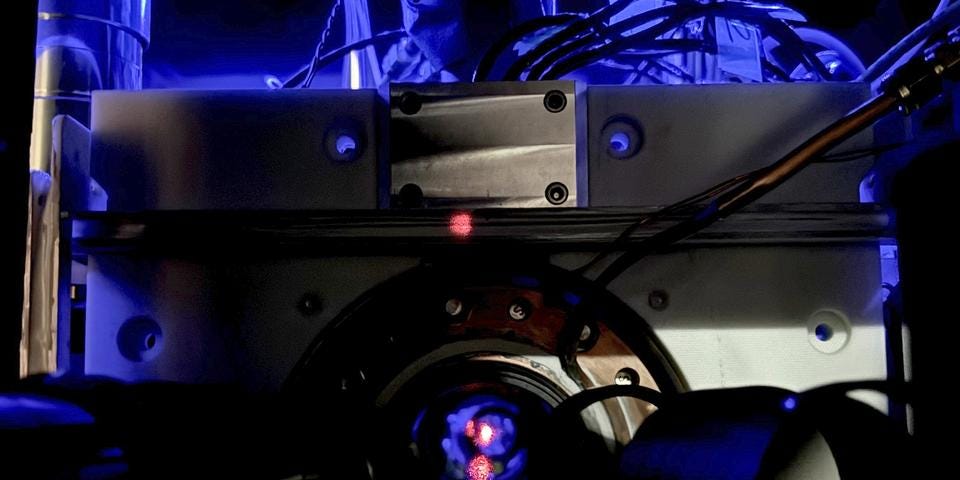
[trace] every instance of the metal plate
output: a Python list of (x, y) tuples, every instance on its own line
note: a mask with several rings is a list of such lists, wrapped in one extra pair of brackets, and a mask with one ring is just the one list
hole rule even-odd
[(376, 90), (342, 91), (300, 90), (266, 91), (157, 91), (106, 91), (94, 93), (92, 175), (108, 191), (110, 211), (224, 209), (374, 209), (386, 202), (387, 168), (381, 168), (384, 160), (380, 139), (385, 136), (386, 112)]
[[(586, 177), (578, 178), (578, 170), (585, 174), (580, 156), (586, 154), (578, 144), (578, 119), (586, 119), (585, 111), (573, 82), (498, 83), (422, 85), (396, 84), (391, 87), (391, 127), (392, 195), (399, 195), (405, 185), (417, 185), (422, 192), (425, 206), (504, 207), (569, 207), (586, 205)], [(562, 183), (567, 195), (547, 200), (548, 186)], [(555, 99), (556, 105), (547, 105)]]
[[(816, 133), (868, 99), (870, 94), (868, 85), (843, 83), (739, 84), (670, 86), (592, 87), (587, 92), (589, 105), (590, 205), (594, 207), (667, 205), (688, 197), (730, 178), (771, 164)], [(850, 162), (812, 165), (763, 199), (760, 203), (859, 203), (859, 184), (873, 163), (872, 157)], [(619, 156), (611, 152), (611, 136), (617, 132), (632, 134), (632, 128), (639, 132), (633, 136), (635, 154)], [(837, 152), (873, 147), (873, 134), (868, 130), (838, 148)]]

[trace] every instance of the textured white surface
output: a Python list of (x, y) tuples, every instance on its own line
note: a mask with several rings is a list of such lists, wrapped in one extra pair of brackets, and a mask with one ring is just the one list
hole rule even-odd
[[(793, 246), (752, 246), (691, 249), (644, 259), (611, 285), (611, 289), (648, 321), (673, 358), (692, 390), (757, 385), (774, 386), (799, 391), (826, 384), (855, 380), (886, 378), (886, 362), (881, 295), (879, 246), (873, 245), (811, 245)], [(835, 353), (820, 352), (809, 340), (808, 322), (811, 316), (823, 310), (834, 310), (849, 319), (851, 331), (845, 346)], [(648, 306), (649, 293), (663, 290), (669, 297), (669, 304), (662, 312)], [(886, 400), (882, 396), (857, 394), (859, 398), (886, 412)], [(555, 259), (559, 265), (579, 265), (584, 257)]]

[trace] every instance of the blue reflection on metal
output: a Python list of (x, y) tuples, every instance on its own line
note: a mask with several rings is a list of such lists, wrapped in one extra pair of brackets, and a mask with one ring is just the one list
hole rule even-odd
[(629, 151), (631, 147), (631, 143), (629, 135), (623, 132), (614, 132), (610, 138), (610, 150), (620, 154), (624, 154)]
[[(524, 478), (528, 452), (518, 439), (521, 434), (518, 428), (517, 421), (521, 412), (518, 406), (497, 396), (484, 394), (472, 396), (462, 401), (449, 411), (444, 419), (446, 423), (443, 436), (439, 439), (440, 445), (446, 457), (445, 475), (441, 478), (447, 480), (471, 478), (468, 470), (472, 460), (480, 456), (484, 456), (493, 462), (493, 470), (488, 478), (495, 478), (499, 480), (512, 480)], [(413, 425), (413, 437), (418, 439), (424, 415), (420, 415)]]
[(785, 411), (790, 412), (794, 411), (797, 407), (798, 403), (796, 396), (790, 396), (783, 400), (782, 406)]
[(44, 427), (90, 425), (94, 423), (94, 418), (87, 412), (75, 405), (61, 400), (28, 394), (2, 394), (0, 398), (0, 429), (19, 429)]

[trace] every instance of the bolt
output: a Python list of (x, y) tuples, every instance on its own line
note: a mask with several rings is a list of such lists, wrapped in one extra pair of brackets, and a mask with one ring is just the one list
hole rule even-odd
[(634, 385), (639, 383), (639, 377), (638, 373), (634, 370), (630, 368), (625, 368), (618, 371), (613, 382), (617, 385)]
[(583, 342), (587, 341), (590, 337), (592, 333), (591, 329), (588, 325), (584, 325), (584, 326), (580, 334), (579, 339), (582, 343)]
[(553, 205), (560, 205), (566, 202), (569, 197), (569, 192), (567, 187), (563, 183), (555, 182), (547, 186), (545, 193), (545, 196), (548, 202)]
[(419, 94), (412, 92), (405, 92), (399, 97), (398, 106), (400, 111), (406, 115), (415, 115), (422, 109), (422, 100)]
[(669, 305), (669, 296), (665, 291), (657, 290), (650, 293), (648, 297), (648, 303), (650, 307), (654, 310), (658, 311), (662, 311), (666, 310)]
[(462, 312), (463, 308), (463, 303), (459, 299), (453, 298), (447, 301), (445, 305), (445, 309), (446, 313), (452, 317), (456, 317)]
[(544, 105), (547, 111), (554, 113), (558, 113), (563, 111), (567, 104), (567, 99), (565, 94), (558, 90), (554, 90), (547, 92), (544, 98)]
[(322, 301), (318, 295), (314, 293), (307, 293), (302, 296), (298, 303), (297, 308), (303, 316), (311, 316), (319, 313), (322, 309)]
[(524, 321), (529, 317), (532, 311), (532, 305), (525, 299), (520, 298), (514, 301), (508, 308), (508, 313), (511, 318), (516, 321)]

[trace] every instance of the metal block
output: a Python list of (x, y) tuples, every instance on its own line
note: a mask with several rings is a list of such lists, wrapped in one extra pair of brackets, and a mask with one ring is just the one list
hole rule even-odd
[(421, 85), (396, 84), (391, 87), (391, 155), (393, 180), (390, 194), (401, 196), (402, 203), (431, 206), (501, 207), (572, 207), (586, 204), (585, 148), (577, 143), (583, 136), (578, 121), (585, 119), (585, 108), (573, 82), (498, 83)]
[[(801, 391), (826, 384), (867, 379), (887, 378), (886, 334), (882, 306), (880, 245), (873, 243), (813, 243), (802, 245), (749, 245), (684, 249), (647, 258), (615, 281), (609, 288), (648, 322), (668, 351), (693, 390), (766, 385)], [(570, 268), (582, 265), (587, 255), (554, 256), (555, 263)], [(884, 411), (888, 406), (885, 396), (865, 394), (858, 397)], [(827, 325), (829, 332), (816, 330), (821, 323)]]
[[(769, 165), (870, 97), (869, 86), (862, 84), (836, 83), (789, 84), (740, 84), (673, 86), (613, 86), (591, 87), (587, 92), (589, 107), (589, 177), (592, 207), (615, 206), (651, 206), (671, 204), (735, 176)], [(872, 164), (872, 157), (855, 161), (814, 164), (763, 199), (760, 203), (858, 203), (860, 183)], [(873, 133), (868, 130), (837, 148), (836, 152), (874, 147)]]
[(94, 93), (92, 175), (108, 193), (110, 211), (241, 209), (374, 209), (386, 202), (387, 169), (382, 167), (387, 112), (376, 90), (347, 91), (295, 90), (271, 91), (168, 91), (133, 92), (107, 91)]

